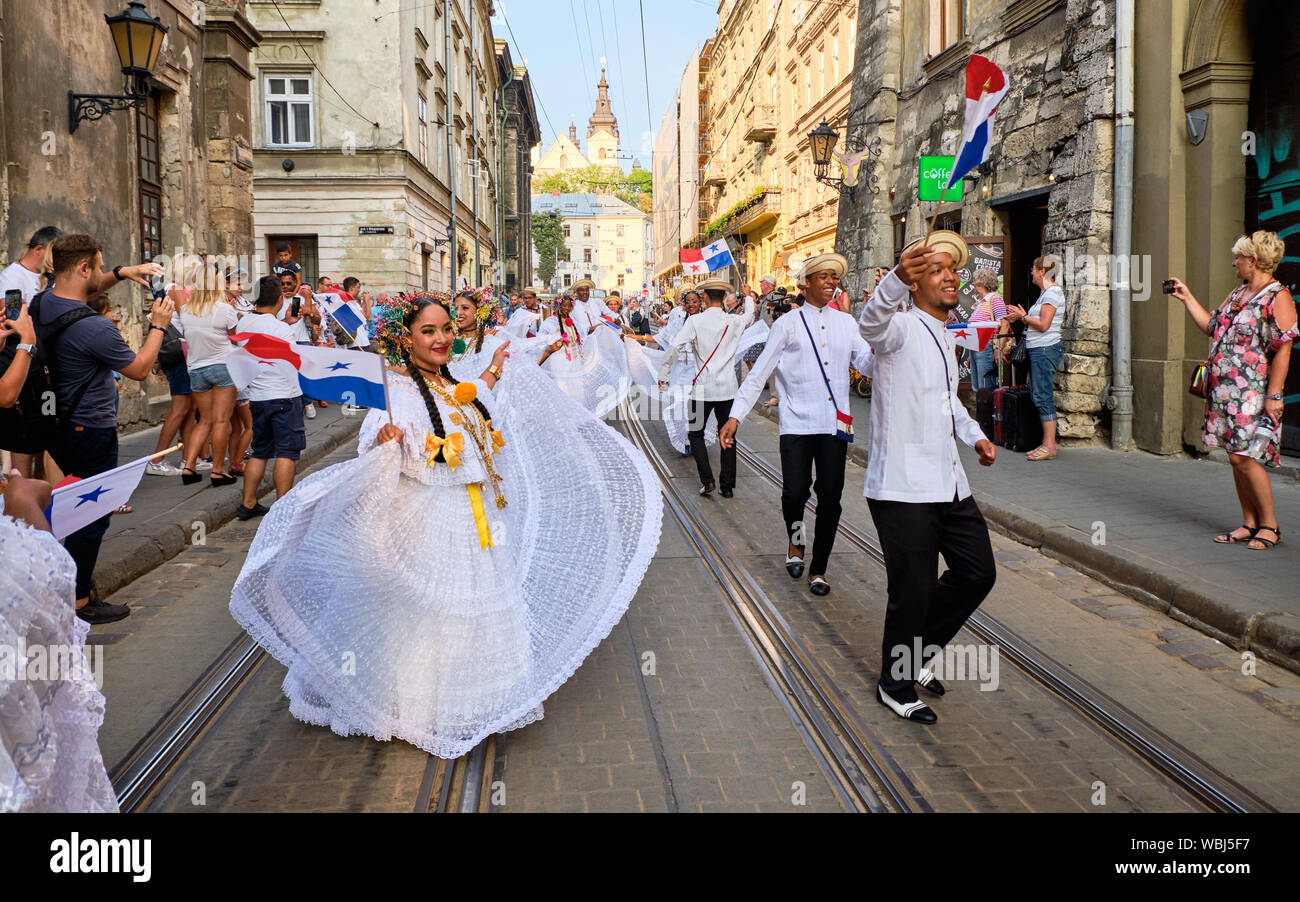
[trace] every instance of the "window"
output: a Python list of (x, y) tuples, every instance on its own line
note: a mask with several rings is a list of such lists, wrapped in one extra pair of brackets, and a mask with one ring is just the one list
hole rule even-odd
[(571, 228), (569, 223), (564, 223), (562, 229), (563, 227), (563, 234), (565, 238), (570, 238), (570, 230)]
[(583, 237), (590, 238), (592, 235), (592, 228), (590, 224), (583, 224)]
[(560, 169), (568, 169), (568, 158), (566, 154), (561, 154), (560, 161)]
[(621, 223), (616, 225), (616, 236), (621, 238), (625, 236), (625, 225)]
[(276, 147), (307, 147), (313, 145), (313, 110), (312, 79), (310, 75), (298, 76), (267, 76), (265, 85), (267, 144)]
[(592, 249), (588, 247), (583, 249), (583, 262), (588, 263), (592, 263)]
[(825, 96), (826, 90), (825, 52), (824, 45), (819, 45), (817, 49), (819, 80), (819, 98)]
[(617, 274), (617, 286), (620, 288), (624, 287), (625, 283), (625, 278), (624, 274)]
[(625, 261), (625, 249), (621, 247), (616, 249), (616, 261), (621, 263)]
[(428, 139), (427, 116), (427, 102), (424, 94), (419, 94), (418, 101), (417, 128), (418, 132), (418, 159), (422, 165), (428, 166)]
[(152, 260), (161, 250), (161, 186), (159, 166), (158, 133), (158, 95), (151, 95), (137, 111), (137, 136), (141, 243), (145, 261)]
[(934, 56), (961, 39), (963, 31), (963, 16), (961, 0), (929, 0), (928, 9), (928, 48), (930, 56)]
[(572, 282), (572, 275), (566, 272), (563, 277), (563, 285), (568, 288)]

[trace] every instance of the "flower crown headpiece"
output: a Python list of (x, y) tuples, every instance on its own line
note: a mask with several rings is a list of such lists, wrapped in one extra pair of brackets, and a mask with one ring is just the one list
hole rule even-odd
[(379, 352), (392, 365), (401, 365), (403, 351), (408, 351), (410, 346), (410, 331), (405, 322), (421, 299), (427, 298), (441, 305), (452, 319), (451, 294), (439, 291), (408, 293), (401, 293), (391, 298), (386, 306), (381, 307), (377, 318), (376, 341)]

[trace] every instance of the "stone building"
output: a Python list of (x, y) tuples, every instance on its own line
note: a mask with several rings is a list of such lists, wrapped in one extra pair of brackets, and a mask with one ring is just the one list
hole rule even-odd
[(540, 129), (527, 67), (513, 62), (509, 48), (504, 41), (498, 39), (495, 43), (500, 89), (496, 113), (501, 120), (498, 157), (498, 183), (500, 187), (499, 231), (502, 236), (502, 273), (499, 282), (508, 290), (530, 285), (533, 281), (531, 191), (532, 169), (532, 152), (540, 140)]
[[(70, 125), (68, 93), (122, 95), (124, 79), (105, 16), (123, 12), (127, 0), (96, 0), (52, 5), (34, 0), (7, 0), (0, 8), (0, 138), (6, 164), (0, 172), (0, 225), (6, 238), (6, 263), (21, 256), (32, 233), (46, 224), (93, 235), (104, 245), (105, 267), (187, 252), (245, 256), (253, 250), (250, 53), (261, 37), (245, 16), (245, 0), (145, 0), (144, 10), (168, 28), (143, 106)], [(123, 379), (118, 421), (127, 429), (160, 419), (170, 401), (165, 378), (151, 376), (144, 384)], [(138, 348), (146, 328), (148, 293), (138, 285), (115, 286), (110, 296), (127, 343)]]
[[(551, 290), (560, 291), (582, 279), (592, 279), (599, 291), (608, 292), (616, 290), (624, 297), (638, 292), (652, 281), (651, 217), (612, 195), (590, 194), (537, 194), (532, 197), (532, 212), (536, 215), (556, 211), (562, 214), (566, 254), (558, 262)], [(534, 270), (540, 262), (534, 253)]]
[[(936, 211), (938, 228), (951, 228), (978, 242), (987, 260), (999, 260), (1007, 302), (1029, 306), (1037, 293), (1028, 276), (1032, 259), (1047, 252), (1102, 255), (1110, 248), (1114, 86), (1114, 0), (861, 0), (850, 116), (830, 123), (841, 131), (840, 146), (848, 150), (879, 149), (873, 174), (879, 177), (876, 192), (868, 184), (840, 201), (836, 249), (850, 260), (850, 289), (857, 296), (871, 267), (892, 264), (907, 241), (924, 233)], [(1066, 280), (1062, 332), (1066, 355), (1056, 378), (1060, 436), (1071, 439), (1100, 439), (1109, 374), (1109, 292), (1106, 284), (1075, 285)], [(989, 57), (1005, 71), (1011, 87), (997, 110), (991, 164), (964, 181), (961, 201), (919, 201), (921, 156), (953, 156), (961, 140), (964, 110), (964, 68), (972, 52)]]
[(494, 114), (500, 79), (488, 1), (465, 0), (403, 5), (384, 11), (348, 0), (276, 5), (267, 0), (249, 0), (249, 15), (265, 35), (255, 59), (254, 130), (256, 241), (259, 253), (272, 260), (276, 244), (288, 243), (308, 276), (357, 277), (371, 292), (491, 284), (498, 253), (498, 119)]
[[(1294, 135), (1300, 67), (1300, 5), (1284, 0), (1133, 0), (1134, 170), (1131, 261), (1112, 259), (1116, 145), (1116, 0), (861, 0), (850, 116), (834, 124), (853, 150), (878, 141), (878, 193), (860, 190), (840, 205), (838, 248), (850, 261), (852, 279), (894, 259), (906, 241), (924, 233), (937, 205), (917, 199), (921, 155), (953, 155), (962, 131), (963, 66), (971, 53), (985, 54), (1004, 69), (1012, 86), (997, 111), (990, 163), (965, 180), (963, 200), (943, 203), (937, 225), (959, 229), (990, 255), (1000, 255), (1007, 301), (1031, 304), (1037, 292), (1028, 278), (1032, 258), (1054, 252), (1065, 259), (1064, 361), (1055, 378), (1061, 436), (1078, 440), (1115, 440), (1120, 445), (1166, 454), (1199, 449), (1204, 404), (1186, 393), (1192, 368), (1207, 356), (1208, 340), (1160, 289), (1168, 274), (1182, 277), (1207, 307), (1218, 306), (1234, 285), (1230, 247), (1238, 234), (1263, 227), (1281, 233), (1289, 249), (1278, 279), (1292, 285), (1300, 276), (1300, 179)], [(1112, 429), (1112, 408), (1123, 404), (1113, 385), (1112, 289), (1122, 296), (1123, 264), (1128, 266), (1132, 414)], [(1294, 453), (1300, 446), (1300, 406), (1291, 405), (1284, 418), (1284, 445)], [(1292, 367), (1286, 392), (1300, 392), (1300, 368)]]

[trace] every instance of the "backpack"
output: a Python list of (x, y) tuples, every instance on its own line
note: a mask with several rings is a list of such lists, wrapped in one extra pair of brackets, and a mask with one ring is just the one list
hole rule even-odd
[[(62, 314), (46, 326), (40, 324), (40, 302), (49, 293), (48, 289), (35, 296), (28, 306), (36, 329), (36, 354), (29, 369), (28, 377), (13, 410), (21, 420), (21, 427), (33, 435), (43, 438), (47, 436), (57, 437), (59, 428), (69, 422), (93, 380), (87, 380), (76, 392), (66, 406), (55, 403), (54, 414), (44, 414), (44, 400), (54, 396), (55, 354), (55, 342), (68, 327), (83, 319), (99, 315), (89, 308), (83, 306)], [(40, 450), (46, 450), (54, 445), (52, 439), (50, 444)], [(6, 348), (11, 358), (14, 352)], [(24, 399), (28, 402), (20, 407)]]

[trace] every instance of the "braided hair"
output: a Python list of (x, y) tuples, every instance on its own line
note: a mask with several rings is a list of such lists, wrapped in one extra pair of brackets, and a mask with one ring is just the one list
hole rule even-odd
[[(479, 353), (482, 349), (485, 337), (485, 323), (477, 314), (477, 310), (480, 305), (480, 300), (479, 295), (469, 288), (464, 288), (455, 297), (455, 301), (463, 297), (471, 301), (475, 306), (476, 313), (475, 318), (475, 325), (476, 335), (474, 349), (474, 353)], [(455, 320), (454, 315), (451, 319)]]
[[(442, 439), (446, 439), (446, 433), (437, 404), (420, 368), (412, 361), (408, 347), (401, 350), (402, 361), (421, 395), (426, 407), (435, 435)], [(448, 314), (448, 318), (452, 319), (448, 304), (440, 299), (432, 297), (418, 297), (414, 302), (405, 319), (405, 325), (408, 331), (423, 309), (433, 304), (439, 304)], [(459, 384), (450, 371), (445, 362), (439, 369), (439, 375), (453, 386)], [(490, 422), (490, 415), (480, 399), (475, 397), (473, 404), (486, 422)], [(436, 456), (435, 461), (444, 459), (441, 448)]]

